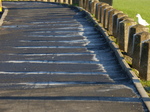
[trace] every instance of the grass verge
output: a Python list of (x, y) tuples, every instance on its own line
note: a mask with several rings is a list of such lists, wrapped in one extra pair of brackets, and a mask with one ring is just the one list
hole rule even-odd
[[(124, 12), (126, 14), (130, 17), (134, 19), (136, 21), (137, 21), (136, 14), (139, 14), (137, 13), (141, 14), (142, 18), (145, 19), (150, 25), (150, 5), (149, 7), (150, 3), (150, 0), (113, 0), (113, 6), (114, 8)], [(148, 26), (149, 27), (150, 29), (150, 26)]]

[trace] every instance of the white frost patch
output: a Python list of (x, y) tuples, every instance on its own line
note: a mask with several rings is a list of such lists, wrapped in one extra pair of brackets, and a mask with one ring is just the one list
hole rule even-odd
[(101, 88), (98, 90), (96, 91), (99, 92), (106, 92), (118, 90), (123, 89), (130, 89), (130, 88), (124, 85), (112, 85), (110, 86), (105, 86), (105, 88)]
[(100, 60), (96, 58), (96, 54), (94, 54), (92, 58), (93, 61), (98, 61)]

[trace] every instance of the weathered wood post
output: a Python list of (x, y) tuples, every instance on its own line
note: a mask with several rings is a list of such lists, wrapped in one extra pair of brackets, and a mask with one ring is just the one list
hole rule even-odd
[(113, 0), (101, 0), (99, 1), (104, 2), (112, 6), (113, 2)]
[(128, 48), (127, 52), (128, 56), (132, 57), (133, 51), (133, 42), (134, 34), (139, 33), (144, 31), (149, 32), (149, 28), (145, 26), (138, 24), (133, 26), (132, 26), (129, 31), (129, 35), (128, 39), (129, 37), (128, 44)]
[(95, 8), (96, 12), (95, 10), (95, 16), (99, 23), (99, 21), (100, 9), (100, 4), (101, 6), (102, 2), (100, 2), (96, 4), (96, 10)]
[(83, 0), (83, 7), (85, 10), (86, 6), (86, 0)]
[(95, 14), (96, 6), (97, 3), (99, 3), (99, 0), (92, 0), (90, 3), (90, 10), (91, 14)]
[(148, 41), (143, 41), (142, 44), (140, 56), (141, 56), (140, 61), (140, 69), (139, 74), (140, 78), (145, 80), (150, 81), (150, 40), (146, 40)]
[(104, 17), (105, 15), (104, 19), (105, 18), (104, 23), (104, 27), (107, 31), (108, 29), (108, 25), (109, 27), (108, 23), (109, 19), (109, 13), (107, 13), (113, 9), (112, 7), (108, 7), (110, 8), (106, 8), (104, 11)]
[(117, 38), (117, 34), (118, 30), (117, 32), (118, 27), (117, 29), (118, 25), (117, 27), (118, 23), (118, 20), (119, 18), (127, 16), (128, 15), (126, 15), (123, 13), (116, 13), (118, 14), (114, 14), (113, 17), (113, 31), (112, 29), (113, 33), (113, 35), (116, 39)]
[[(119, 31), (120, 26), (120, 22), (124, 20), (130, 19), (132, 19), (127, 16), (129, 15), (124, 15), (126, 16), (123, 16), (117, 19), (117, 25), (116, 29), (117, 27), (116, 32), (116, 40), (119, 44), (119, 36), (120, 34), (119, 35), (120, 31), (119, 33), (120, 29)], [(133, 19), (133, 21), (134, 21), (134, 20)]]
[(72, 0), (69, 0), (68, 2), (71, 6), (72, 4)]
[(137, 24), (136, 23), (133, 19), (127, 18), (129, 19), (126, 19), (120, 22), (119, 25), (119, 31), (118, 35), (119, 33), (118, 38), (119, 48), (125, 52), (127, 52), (128, 45), (129, 31), (130, 27)]
[(85, 9), (87, 11), (89, 11), (89, 8), (90, 0), (86, 0), (85, 3), (86, 1), (85, 6), (86, 4)]
[(103, 26), (104, 26), (105, 18), (105, 12), (104, 11), (105, 9), (110, 7), (110, 5), (108, 4), (104, 4), (106, 5), (101, 6), (101, 19), (100, 19)]
[(84, 5), (83, 0), (80, 0), (79, 2), (79, 6), (82, 7), (83, 7), (83, 3)]
[(73, 0), (72, 3), (74, 5), (79, 5), (79, 0)]
[(122, 13), (123, 12), (115, 9), (113, 9), (109, 11), (108, 14), (108, 33), (111, 35), (113, 35), (113, 15), (118, 13)]
[(102, 17), (103, 19), (102, 15), (103, 17), (102, 13), (102, 9), (104, 6), (108, 6), (108, 4), (102, 2), (99, 6), (99, 10), (98, 14), (99, 12), (98, 19), (99, 21), (97, 22), (102, 23)]
[(132, 67), (138, 70), (139, 70), (140, 66), (140, 58), (141, 46), (141, 42), (145, 40), (150, 39), (150, 33), (146, 32), (140, 32), (142, 33), (138, 33), (134, 35), (133, 51), (132, 60)]
[(64, 3), (69, 4), (69, 0), (65, 0)]

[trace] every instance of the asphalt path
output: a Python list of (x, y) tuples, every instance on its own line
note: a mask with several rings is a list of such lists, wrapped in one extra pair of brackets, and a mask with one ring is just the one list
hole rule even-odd
[(114, 52), (109, 46), (105, 39), (100, 32), (96, 31), (82, 12), (74, 8), (70, 8), (65, 6), (52, 3), (32, 2), (4, 2), (2, 4), (8, 8), (8, 13), (4, 20), (2, 25), (0, 28), (0, 112), (145, 112), (146, 109), (141, 99), (139, 94), (133, 84), (119, 64)]

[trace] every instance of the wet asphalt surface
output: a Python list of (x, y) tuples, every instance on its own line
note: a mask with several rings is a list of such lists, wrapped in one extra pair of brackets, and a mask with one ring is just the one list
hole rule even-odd
[(3, 2), (2, 4), (8, 8), (8, 14), (4, 20), (3, 24), (0, 28), (0, 112), (142, 112), (146, 111), (138, 93), (132, 83), (127, 76), (127, 74), (123, 71), (116, 58), (113, 51), (110, 48), (101, 33), (95, 30), (93, 26), (88, 22), (84, 14), (76, 9), (66, 7), (57, 4), (37, 2)]

